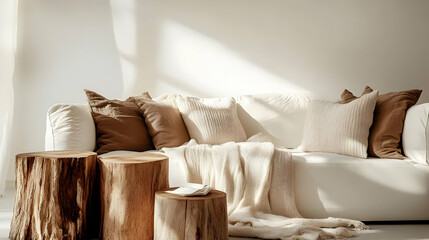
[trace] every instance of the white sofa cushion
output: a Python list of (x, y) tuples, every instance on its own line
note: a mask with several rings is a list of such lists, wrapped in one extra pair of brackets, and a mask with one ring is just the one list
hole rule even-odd
[(297, 148), (301, 143), (303, 132), (307, 106), (311, 99), (311, 96), (307, 93), (298, 93), (272, 94), (262, 94), (238, 96), (234, 97), (238, 105), (238, 116), (248, 138), (258, 133), (262, 133), (269, 134), (277, 146), (283, 146), (289, 148)]
[(201, 144), (220, 144), (231, 141), (236, 142), (241, 142), (246, 141), (247, 138), (244, 130), (238, 118), (236, 101), (232, 98), (206, 98), (180, 97), (175, 98), (190, 137)]
[(402, 142), (404, 153), (407, 157), (414, 161), (424, 164), (429, 164), (429, 102), (424, 104), (416, 105), (410, 108), (407, 112), (405, 120), (402, 138)]
[(87, 104), (56, 104), (48, 110), (47, 117), (47, 122), (45, 140), (45, 150), (73, 150), (94, 151), (96, 146), (96, 131), (89, 107)]
[(369, 158), (365, 159), (329, 153), (314, 152), (308, 153), (292, 151), (295, 173), (295, 193), (298, 210), (304, 217), (311, 218), (339, 217), (357, 219), (364, 221), (386, 221), (409, 220), (429, 220), (429, 165), (411, 164), (408, 160)]
[(337, 103), (319, 100), (315, 100), (311, 101), (308, 107), (302, 143), (299, 150), (314, 152), (325, 152), (336, 153), (363, 158), (367, 158), (367, 153), (369, 130), (373, 120), (373, 114), (378, 94), (378, 90), (367, 94), (356, 100), (346, 104)]

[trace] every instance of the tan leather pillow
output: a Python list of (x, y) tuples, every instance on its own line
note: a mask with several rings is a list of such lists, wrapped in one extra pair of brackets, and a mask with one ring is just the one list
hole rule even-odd
[[(378, 96), (376, 106), (374, 112), (374, 119), (370, 130), (368, 151), (371, 156), (383, 158), (402, 159), (404, 158), (401, 148), (401, 140), (406, 111), (412, 106), (416, 104), (421, 94), (422, 90), (415, 89), (406, 91), (386, 93)], [(348, 103), (358, 98), (346, 89), (341, 95), (342, 103)], [(361, 96), (373, 91), (370, 87), (366, 86)]]
[(101, 154), (117, 150), (144, 151), (154, 149), (152, 142), (139, 109), (132, 101), (110, 100), (94, 92), (85, 89), (92, 116), (96, 125), (97, 137), (97, 153)]
[(148, 129), (156, 149), (159, 150), (164, 147), (176, 147), (181, 145), (190, 140), (190, 138), (186, 128), (179, 110), (169, 104), (162, 102), (157, 102), (143, 95), (141, 96), (128, 98), (129, 100), (135, 102), (140, 109), (144, 117)]

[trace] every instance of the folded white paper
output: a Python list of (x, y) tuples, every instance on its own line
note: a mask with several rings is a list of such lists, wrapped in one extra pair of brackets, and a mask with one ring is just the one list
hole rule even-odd
[(211, 188), (210, 186), (202, 184), (192, 183), (185, 183), (184, 185), (174, 190), (170, 191), (165, 191), (168, 193), (184, 196), (202, 196), (206, 195), (210, 192)]

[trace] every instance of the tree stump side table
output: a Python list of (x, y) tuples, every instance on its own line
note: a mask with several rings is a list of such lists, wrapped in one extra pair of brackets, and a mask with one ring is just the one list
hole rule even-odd
[(153, 240), (153, 228), (154, 198), (155, 192), (169, 187), (168, 162), (168, 157), (160, 154), (143, 153), (132, 154), (113, 156), (99, 157), (100, 168), (101, 230), (101, 235), (103, 239), (134, 239)]
[(96, 164), (97, 154), (93, 152), (71, 151), (49, 151), (47, 152), (39, 152), (20, 154), (16, 155), (16, 192), (13, 217), (11, 222), (11, 226), (9, 238), (14, 239), (82, 239), (86, 237), (86, 228), (88, 207), (91, 197), (92, 185), (96, 175)]
[(157, 192), (155, 196), (155, 215), (154, 240), (186, 240), (190, 239), (207, 240), (228, 240), (228, 234), (227, 210), (226, 197), (226, 193), (212, 189), (209, 194), (204, 196), (185, 197), (161, 191)]

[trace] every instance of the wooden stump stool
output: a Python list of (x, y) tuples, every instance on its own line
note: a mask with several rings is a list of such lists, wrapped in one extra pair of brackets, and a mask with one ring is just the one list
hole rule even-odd
[(51, 151), (49, 152), (40, 152), (21, 154), (16, 155), (16, 194), (15, 198), (14, 211), (9, 238), (14, 239), (82, 239), (86, 237), (86, 229), (88, 206), (91, 196), (93, 180), (95, 179), (97, 154), (92, 152), (72, 151)]
[(204, 196), (185, 197), (168, 193), (164, 191), (157, 192), (155, 196), (155, 215), (154, 240), (195, 240), (199, 239), (204, 240), (219, 240), (228, 239), (227, 207), (226, 202), (226, 193), (215, 190), (211, 190), (209, 194)]
[(114, 156), (99, 157), (100, 168), (101, 206), (102, 204), (101, 215), (102, 222), (101, 231), (102, 239), (153, 239), (154, 196), (155, 192), (169, 187), (168, 178), (168, 157), (160, 154), (143, 153), (133, 154)]

